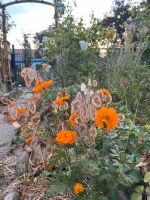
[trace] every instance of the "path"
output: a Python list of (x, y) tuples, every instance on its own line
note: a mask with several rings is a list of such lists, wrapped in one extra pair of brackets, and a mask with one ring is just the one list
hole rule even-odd
[(6, 121), (3, 115), (1, 113), (0, 116), (0, 160), (4, 157), (9, 149), (8, 146), (15, 134), (14, 127), (6, 122)]
[[(7, 123), (3, 115), (1, 113), (0, 115), (0, 160), (5, 156), (9, 149), (9, 147), (8, 147), (11, 141), (15, 135), (15, 127), (14, 129), (13, 125)], [(28, 89), (24, 88), (22, 88), (23, 92), (23, 94), (19, 97), (17, 102), (19, 103), (20, 101), (20, 103), (25, 101), (26, 100), (31, 98), (32, 94), (30, 93), (28, 93)]]

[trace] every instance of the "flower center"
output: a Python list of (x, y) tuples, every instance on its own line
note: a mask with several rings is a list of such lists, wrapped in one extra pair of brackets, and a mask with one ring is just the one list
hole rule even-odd
[(103, 122), (103, 126), (106, 130), (107, 126), (107, 120), (104, 119)]

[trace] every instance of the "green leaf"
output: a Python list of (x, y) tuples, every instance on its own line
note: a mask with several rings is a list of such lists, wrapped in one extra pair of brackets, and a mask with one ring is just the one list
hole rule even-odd
[(142, 179), (142, 177), (139, 171), (134, 171), (130, 172), (129, 177), (133, 180), (131, 181), (138, 182)]
[(144, 182), (149, 182), (150, 180), (150, 172), (147, 172), (144, 177)]
[(52, 172), (49, 172), (46, 170), (44, 170), (41, 174), (42, 177), (46, 177), (52, 174), (50, 173)]
[(136, 192), (141, 193), (142, 193), (144, 187), (142, 186), (137, 186), (135, 189)]
[(142, 195), (137, 193), (133, 193), (131, 196), (131, 200), (141, 200), (142, 196)]
[[(150, 186), (146, 188), (146, 192), (149, 193), (150, 193)], [(149, 183), (150, 185), (150, 182)]]
[(48, 196), (56, 194), (65, 193), (67, 189), (67, 185), (63, 183), (59, 183), (57, 182), (53, 184), (48, 188), (48, 189), (46, 193), (47, 197)]

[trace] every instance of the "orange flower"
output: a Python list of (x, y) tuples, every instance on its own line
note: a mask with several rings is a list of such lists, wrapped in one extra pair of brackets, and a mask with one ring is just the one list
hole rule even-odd
[(58, 94), (56, 99), (53, 103), (57, 105), (62, 105), (64, 100), (65, 101), (66, 101), (70, 99), (70, 95), (65, 94), (64, 98), (61, 93), (59, 94)]
[(64, 145), (65, 144), (73, 144), (76, 140), (76, 133), (74, 131), (66, 130), (62, 130), (58, 132), (56, 137), (56, 141), (60, 144)]
[(41, 92), (43, 88), (41, 83), (37, 84), (36, 84), (35, 89), (34, 87), (32, 91), (37, 94)]
[(77, 117), (78, 115), (75, 111), (69, 118), (68, 120), (70, 125), (73, 127), (74, 127), (76, 123), (75, 120)]
[(82, 184), (80, 183), (75, 183), (75, 186), (74, 184), (73, 188), (75, 195), (79, 195), (78, 194), (83, 192), (84, 190), (84, 188)]
[(51, 86), (53, 84), (53, 80), (51, 80), (43, 82), (42, 86), (43, 88), (44, 89)]
[(36, 84), (35, 89), (34, 87), (32, 91), (37, 94), (39, 93), (44, 89), (52, 85), (53, 84), (53, 80), (46, 81), (42, 83), (39, 79)]
[(18, 110), (19, 113), (25, 113), (26, 111), (26, 109), (22, 107), (19, 107)]
[(63, 103), (63, 99), (62, 98), (58, 98), (54, 101), (52, 102), (56, 105), (62, 105)]
[(95, 117), (95, 123), (96, 123), (98, 127), (103, 128), (106, 130), (108, 130), (112, 129), (116, 127), (119, 121), (119, 118), (117, 113), (115, 109), (113, 108), (108, 108), (103, 106), (100, 110), (97, 110), (97, 113)]
[(70, 95), (65, 95), (63, 98), (63, 100), (67, 100), (66, 101), (70, 99)]
[(31, 136), (30, 138), (24, 140), (25, 143), (30, 143), (32, 140)]
[(56, 105), (62, 105), (63, 103), (63, 99), (61, 94), (58, 94), (56, 100), (52, 102)]
[(109, 96), (110, 94), (110, 93), (107, 89), (104, 88), (100, 89), (101, 93), (102, 91), (104, 95)]

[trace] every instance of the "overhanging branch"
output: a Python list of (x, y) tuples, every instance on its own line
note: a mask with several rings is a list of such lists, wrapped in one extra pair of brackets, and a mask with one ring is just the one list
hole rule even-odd
[(55, 6), (54, 3), (52, 3), (42, 0), (16, 0), (14, 1), (13, 1), (3, 4), (0, 5), (0, 8), (4, 8), (15, 4), (26, 3), (39, 3), (52, 6), (54, 7)]

